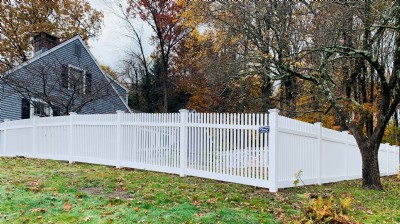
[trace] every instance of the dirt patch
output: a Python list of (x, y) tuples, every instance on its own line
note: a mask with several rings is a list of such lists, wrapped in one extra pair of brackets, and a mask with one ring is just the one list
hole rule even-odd
[(104, 196), (111, 198), (122, 199), (130, 200), (128, 199), (133, 199), (133, 194), (129, 194), (129, 193), (121, 189), (114, 189), (113, 192), (108, 193)]
[(90, 187), (86, 188), (80, 188), (79, 190), (89, 195), (96, 195), (94, 196), (104, 195), (104, 190), (102, 188), (96, 187)]
[(98, 187), (87, 187), (89, 188), (84, 188), (78, 189), (81, 191), (89, 195), (99, 196), (103, 196), (108, 198), (119, 199), (133, 199), (133, 194), (130, 194), (122, 189), (118, 188), (115, 189), (111, 192), (106, 193), (102, 188)]
[(126, 167), (121, 167), (123, 168), (118, 168), (126, 171), (135, 171), (138, 169)]

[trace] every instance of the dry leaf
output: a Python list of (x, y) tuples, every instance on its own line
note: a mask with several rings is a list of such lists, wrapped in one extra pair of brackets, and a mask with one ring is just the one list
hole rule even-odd
[(140, 208), (139, 207), (135, 207), (134, 209), (136, 212), (139, 211)]
[(66, 211), (70, 211), (72, 208), (72, 207), (69, 202), (68, 200), (63, 206), (65, 212)]

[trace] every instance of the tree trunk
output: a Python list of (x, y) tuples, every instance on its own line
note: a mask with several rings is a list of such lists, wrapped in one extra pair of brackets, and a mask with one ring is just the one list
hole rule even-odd
[(367, 146), (361, 147), (362, 165), (362, 187), (365, 189), (383, 190), (382, 184), (381, 184), (379, 167), (378, 160), (378, 152), (379, 146), (374, 146), (380, 143), (376, 143), (375, 145), (372, 144)]
[(166, 77), (163, 82), (163, 112), (167, 113), (168, 111), (168, 93), (167, 82)]
[(267, 112), (270, 108), (271, 110), (271, 103), (270, 98), (272, 90), (271, 81), (271, 79), (266, 75), (264, 75), (263, 78), (263, 82), (261, 90), (262, 94), (263, 110), (265, 112)]

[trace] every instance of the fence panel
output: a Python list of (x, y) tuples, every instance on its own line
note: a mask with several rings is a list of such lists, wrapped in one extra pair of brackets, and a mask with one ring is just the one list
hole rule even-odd
[(32, 135), (32, 128), (30, 120), (19, 120), (15, 121), (10, 121), (6, 122), (7, 127), (7, 138), (5, 148), (6, 148), (5, 155), (8, 156), (30, 156), (31, 154)]
[(350, 149), (349, 145), (347, 143), (347, 134), (333, 130), (322, 128), (322, 142), (321, 149), (322, 153), (321, 160), (321, 173), (322, 183), (345, 180), (347, 175), (347, 167), (346, 158)]
[(65, 116), (63, 117), (52, 117), (44, 119), (34, 118), (36, 119), (32, 122), (35, 129), (33, 135), (34, 137), (32, 153), (33, 157), (46, 159), (67, 160), (69, 155), (68, 151), (69, 133), (69, 117)]
[(108, 114), (106, 115), (84, 115), (74, 116), (72, 142), (72, 156), (73, 161), (85, 162), (98, 164), (111, 165), (117, 165), (117, 115)]
[(188, 130), (187, 134), (188, 138), (187, 153), (188, 151), (187, 166), (187, 174), (190, 175), (257, 186), (264, 187), (268, 187), (268, 142), (267, 133), (259, 133), (259, 128), (267, 125), (268, 121), (266, 114), (222, 114), (190, 113), (188, 119)]
[(121, 165), (127, 167), (165, 172), (178, 174), (180, 166), (179, 121), (180, 123), (179, 114), (123, 114), (122, 121), (122, 138)]
[(280, 116), (278, 117), (278, 126), (277, 130), (278, 134), (277, 148), (276, 150), (278, 154), (277, 159), (277, 166), (278, 186), (279, 188), (293, 186), (296, 173), (301, 172), (302, 181), (306, 184), (314, 184), (318, 183), (319, 167), (319, 156), (320, 154), (318, 146), (318, 127), (314, 125)]

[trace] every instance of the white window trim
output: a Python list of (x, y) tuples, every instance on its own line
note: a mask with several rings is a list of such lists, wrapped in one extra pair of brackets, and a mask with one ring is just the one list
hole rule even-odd
[(68, 65), (68, 89), (71, 90), (72, 90), (71, 85), (70, 87), (71, 80), (70, 82), (70, 77), (71, 73), (70, 75), (71, 68), (77, 70), (82, 71), (83, 73), (82, 81), (83, 87), (83, 94), (86, 94), (86, 75), (87, 71), (83, 69), (73, 65), (69, 64)]
[[(46, 110), (48, 109), (49, 114), (48, 114), (51, 118), (53, 115), (53, 111), (51, 107), (45, 102), (43, 100), (35, 98), (32, 98), (30, 102), (30, 118), (34, 117), (35, 116), (39, 117), (38, 116), (34, 114), (34, 102), (43, 103), (47, 107)], [(46, 113), (47, 115), (47, 110)]]

